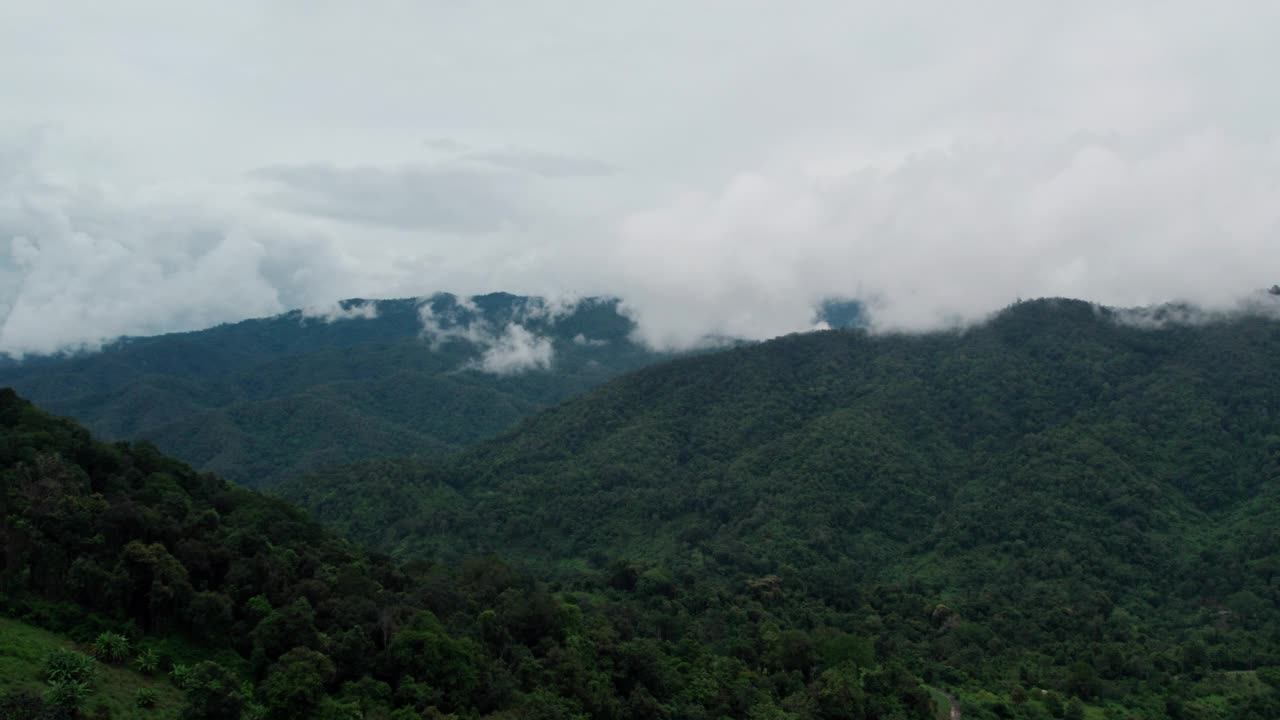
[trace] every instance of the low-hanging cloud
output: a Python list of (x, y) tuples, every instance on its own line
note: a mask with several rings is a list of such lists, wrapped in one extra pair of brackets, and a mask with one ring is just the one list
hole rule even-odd
[(304, 320), (309, 319), (319, 320), (328, 324), (344, 320), (373, 319), (378, 318), (378, 308), (376, 303), (371, 301), (353, 302), (345, 302), (336, 301), (323, 305), (308, 306), (301, 309), (301, 316)]
[(481, 371), (502, 375), (506, 375), (534, 369), (551, 369), (554, 352), (551, 339), (536, 335), (520, 324), (510, 322), (500, 334), (491, 336), (479, 360), (478, 367)]
[(523, 324), (527, 320), (551, 317), (545, 304), (537, 300), (517, 310), (515, 316), (504, 323), (495, 323), (485, 317), (470, 298), (453, 298), (453, 305), (437, 312), (431, 299), (422, 303), (419, 312), (423, 335), (435, 350), (450, 341), (463, 341), (472, 345), (479, 351), (479, 357), (467, 363), (464, 368), (500, 375), (508, 375), (534, 370), (549, 370), (552, 366), (554, 355), (554, 345), (551, 338), (537, 334)]
[(1238, 299), (1234, 304), (1211, 308), (1183, 303), (1167, 303), (1145, 307), (1111, 308), (1108, 314), (1118, 323), (1146, 329), (1160, 329), (1172, 326), (1192, 326), (1224, 321), (1235, 317), (1256, 317), (1280, 320), (1280, 293), (1275, 286), (1269, 290), (1259, 290)]
[[(94, 346), (117, 335), (179, 330), (354, 297), (421, 296), (436, 292), (615, 295), (637, 322), (636, 338), (659, 348), (684, 348), (732, 337), (763, 338), (817, 326), (814, 307), (830, 297), (859, 300), (874, 330), (926, 330), (976, 321), (1020, 298), (1064, 295), (1122, 307), (1183, 300), (1209, 313), (1235, 311), (1240, 297), (1280, 281), (1280, 109), (1270, 88), (1280, 5), (1246, 0), (1205, 10), (1195, 0), (1057, 5), (996, 0), (975, 6), (927, 1), (896, 6), (822, 0), (788, 13), (754, 0), (734, 4), (734, 13), (665, 0), (643, 5), (591, 4), (575, 9), (576, 24), (533, 4), (511, 9), (502, 28), (480, 6), (458, 5), (447, 23), (432, 22), (425, 7), (381, 15), (333, 4), (311, 9), (304, 24), (287, 9), (195, 11), (143, 0), (94, 23), (68, 26), (59, 11), (35, 4), (0, 30), (15, 55), (53, 58), (54, 66), (11, 64), (0, 69), (15, 110), (0, 119), (0, 352), (25, 353)], [(514, 366), (536, 367), (553, 355), (515, 330), (505, 346)], [(159, 49), (146, 29), (167, 22), (198, 42)], [(165, 63), (102, 64), (122, 46), (165, 55)], [(342, 52), (356, 23), (378, 53)], [(260, 68), (259, 82), (245, 83), (242, 67)], [(246, 22), (276, 30), (247, 37)], [(506, 326), (487, 335), (496, 349)], [(535, 338), (537, 323), (517, 322)]]
[(893, 163), (857, 165), (821, 176), (781, 172), (742, 173), (716, 193), (690, 193), (665, 206), (631, 214), (619, 223), (619, 242), (595, 261), (598, 266), (626, 270), (613, 278), (648, 343), (664, 347), (690, 347), (716, 336), (767, 337), (811, 326), (814, 306), (831, 296), (862, 299), (873, 329), (923, 331), (977, 320), (1021, 297), (1066, 296), (1125, 306), (1182, 300), (1211, 309), (1234, 308), (1242, 297), (1280, 278), (1280, 148), (1273, 142), (1238, 142), (1216, 133), (1196, 133), (1149, 148), (1106, 138), (1082, 138), (1035, 146), (959, 146), (909, 155)]

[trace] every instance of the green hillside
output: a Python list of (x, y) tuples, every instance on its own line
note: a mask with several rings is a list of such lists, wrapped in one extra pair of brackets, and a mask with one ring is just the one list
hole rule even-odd
[[(296, 312), (194, 332), (120, 340), (97, 353), (24, 359), (0, 364), (0, 386), (9, 385), (50, 411), (77, 418), (97, 434), (110, 439), (145, 439), (191, 464), (250, 486), (269, 486), (282, 478), (308, 470), (375, 457), (444, 454), (498, 434), (526, 416), (624, 372), (664, 357), (629, 341), (633, 323), (618, 312), (615, 300), (586, 299), (565, 310), (538, 299), (495, 293), (468, 299), (443, 294), (424, 300), (346, 301), (342, 306), (351, 318)], [(545, 342), (547, 366), (484, 368), (485, 352), (516, 352), (516, 341)], [(435, 322), (437, 334), (424, 334), (423, 311)], [(529, 335), (503, 335), (516, 326)]]
[[(133, 669), (96, 662), (91, 690), (84, 701), (89, 714), (102, 714), (102, 707), (114, 718), (172, 720), (177, 719), (184, 704), (183, 693), (162, 677), (149, 677)], [(38, 698), (50, 689), (45, 676), (45, 661), (52, 654), (61, 650), (82, 650), (64, 637), (15, 620), (0, 618), (0, 697), (28, 696)], [(138, 706), (139, 692), (155, 693), (154, 704), (144, 708)], [(4, 717), (4, 702), (0, 699), (0, 717)]]
[(747, 586), (784, 617), (833, 617), (936, 687), (956, 687), (962, 698), (980, 698), (964, 717), (1041, 717), (1052, 708), (1027, 700), (1047, 691), (1119, 717), (1276, 717), (1276, 695), (1252, 675), (1275, 679), (1280, 644), (1280, 322), (1253, 317), (1143, 329), (1121, 314), (1078, 301), (1048, 300), (1017, 304), (978, 328), (918, 336), (872, 336), (855, 330), (801, 335), (642, 369), (529, 420), (505, 436), (443, 463), (380, 463), (322, 473), (284, 485), (280, 491), (334, 526), (404, 557), (445, 559), (494, 550), (571, 584), (598, 579), (659, 594), (681, 615), (712, 623), (718, 612), (700, 604), (708, 589), (729, 594)]
[[(160, 455), (150, 443), (96, 443), (82, 427), (40, 411), (8, 389), (0, 390), (0, 615), (20, 622), (0, 620), (0, 718), (70, 718), (56, 707), (79, 708), (81, 718), (133, 717), (115, 701), (141, 680), (110, 668), (91, 673), (92, 693), (57, 675), (50, 653), (63, 636), (99, 655), (87, 665), (128, 662), (181, 686), (184, 720), (305, 720), (485, 718), (509, 720), (792, 717), (923, 720), (937, 711), (928, 690), (895, 654), (848, 630), (849, 618), (817, 608), (776, 607), (755, 588), (690, 587), (645, 571), (629, 581), (629, 568), (612, 580), (551, 586), (492, 557), (469, 557), (458, 563), (398, 562), (353, 546), (287, 505)], [(175, 694), (171, 688), (156, 696), (150, 713), (172, 712)], [(31, 689), (32, 680), (57, 680), (43, 696), (5, 692)]]

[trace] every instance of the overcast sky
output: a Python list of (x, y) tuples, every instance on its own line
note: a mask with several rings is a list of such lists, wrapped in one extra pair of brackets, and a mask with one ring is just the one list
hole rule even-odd
[(758, 2), (743, 0), (361, 2), (282, 0), (275, 2), (0, 2), (0, 351), (20, 353), (94, 344), (114, 336), (193, 328), (352, 296), (393, 297), (448, 291), (621, 295), (654, 345), (686, 346), (709, 334), (767, 337), (811, 326), (814, 302), (829, 295), (867, 299), (881, 329), (927, 329), (980, 317), (1019, 298), (1058, 294), (1128, 306), (1181, 298), (1217, 307), (1280, 278), (1280, 2), (1260, 2)]

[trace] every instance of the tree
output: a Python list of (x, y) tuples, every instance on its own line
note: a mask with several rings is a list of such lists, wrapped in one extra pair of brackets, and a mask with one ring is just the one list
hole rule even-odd
[(133, 615), (141, 620), (149, 628), (162, 627), (177, 617), (188, 602), (193, 592), (186, 570), (160, 543), (147, 544), (135, 539), (126, 545), (121, 556), (122, 569), (129, 579), (128, 607)]
[(1183, 671), (1198, 679), (1209, 669), (1210, 665), (1208, 649), (1202, 641), (1197, 640), (1187, 643), (1182, 649), (1181, 664)]
[(240, 680), (232, 673), (216, 662), (206, 661), (196, 665), (187, 673), (184, 685), (188, 704), (181, 714), (182, 720), (239, 720), (245, 705), (245, 699), (240, 690)]
[(266, 679), (260, 687), (260, 693), (270, 718), (277, 720), (304, 720), (310, 717), (325, 695), (325, 685), (333, 680), (336, 671), (332, 661), (323, 654), (305, 647), (296, 647), (283, 655), (269, 670)]
[(1087, 662), (1079, 661), (1068, 667), (1067, 690), (1078, 697), (1087, 699), (1096, 697), (1100, 690), (1100, 682), (1093, 666)]
[(314, 648), (319, 646), (319, 634), (315, 627), (315, 614), (310, 603), (304, 598), (299, 598), (292, 603), (271, 611), (254, 629), (250, 634), (255, 653), (264, 663), (275, 660), (291, 648), (300, 646)]
[(208, 640), (213, 640), (225, 636), (232, 624), (233, 612), (232, 602), (225, 594), (213, 592), (198, 592), (193, 596), (187, 609), (187, 618), (191, 632), (198, 637)]
[(826, 670), (820, 675), (816, 684), (816, 692), (819, 709), (824, 720), (862, 720), (864, 713), (865, 696), (856, 666), (851, 663)]
[(1047, 692), (1041, 698), (1041, 702), (1044, 706), (1047, 712), (1054, 718), (1063, 718), (1065, 710), (1062, 700), (1056, 692)]
[(452, 703), (462, 703), (480, 685), (480, 678), (476, 658), (480, 649), (474, 642), (456, 639), (450, 636), (433, 613), (424, 611), (417, 614), (407, 627), (401, 629), (394, 637), (388, 649), (388, 655), (398, 670), (445, 692)]

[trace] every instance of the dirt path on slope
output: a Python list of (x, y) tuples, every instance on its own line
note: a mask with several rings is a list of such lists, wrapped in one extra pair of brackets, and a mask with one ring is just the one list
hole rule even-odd
[(947, 699), (950, 704), (950, 712), (949, 716), (950, 720), (961, 720), (962, 716), (958, 700), (950, 692), (943, 691), (943, 694)]

